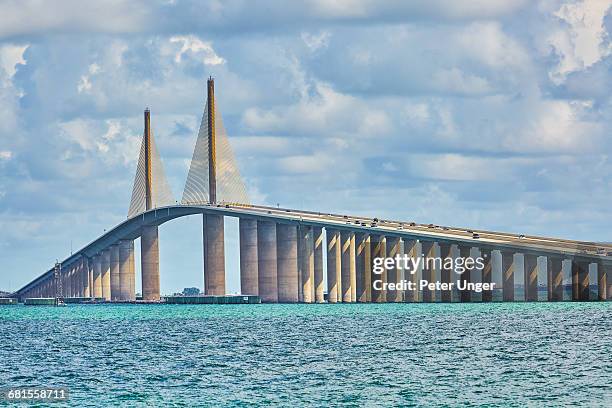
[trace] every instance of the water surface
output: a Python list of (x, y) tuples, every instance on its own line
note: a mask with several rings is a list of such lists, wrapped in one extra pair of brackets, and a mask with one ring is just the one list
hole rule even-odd
[(604, 406), (612, 401), (612, 303), (516, 303), (512, 304), (377, 304), (297, 305), (71, 305), (61, 308), (46, 307), (0, 306), (0, 386), (66, 386), (71, 391), (70, 406), (238, 406), (253, 405), (316, 406), (410, 405), (565, 406), (572, 404)]

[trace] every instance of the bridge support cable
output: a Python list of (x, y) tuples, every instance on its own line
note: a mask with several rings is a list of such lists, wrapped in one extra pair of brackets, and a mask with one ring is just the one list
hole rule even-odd
[(148, 125), (150, 111), (146, 109), (145, 114), (145, 131), (142, 142), (139, 156), (130, 205), (128, 213), (128, 219), (136, 215), (150, 209), (174, 204), (174, 198), (169, 184), (167, 180), (162, 162), (156, 146), (155, 140), (153, 136), (153, 132)]
[[(193, 204), (202, 204), (218, 202), (248, 204), (249, 200), (245, 185), (240, 174), (221, 116), (217, 112), (214, 97), (214, 80), (208, 79), (208, 98), (202, 118), (181, 202), (186, 205)], [(208, 123), (212, 119), (214, 123)], [(214, 190), (214, 194), (210, 193)]]

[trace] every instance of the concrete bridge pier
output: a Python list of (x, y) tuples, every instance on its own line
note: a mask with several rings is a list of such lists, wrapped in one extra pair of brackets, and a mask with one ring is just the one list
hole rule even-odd
[(120, 299), (121, 292), (120, 287), (120, 262), (119, 245), (115, 244), (110, 247), (110, 286), (111, 300), (115, 301)]
[(135, 301), (135, 286), (134, 253), (134, 241), (130, 240), (121, 240), (118, 245), (119, 249), (119, 294), (117, 300), (124, 301)]
[[(416, 287), (414, 291), (406, 290), (404, 294), (404, 298), (406, 302), (419, 302), (420, 297), (418, 287), (419, 271), (411, 269), (405, 271), (405, 280), (412, 282)], [(420, 249), (420, 244), (415, 240), (403, 240), (403, 249), (405, 254), (410, 258), (416, 259), (419, 255)]]
[(300, 282), (301, 286), (301, 301), (305, 303), (311, 303), (315, 300), (314, 287), (315, 274), (314, 261), (314, 246), (313, 231), (312, 227), (306, 226), (302, 226), (299, 230), (300, 234), (299, 241), (300, 245), (298, 245), (300, 252), (300, 257), (299, 261), (300, 265), (299, 271), (301, 274), (301, 278)]
[(277, 268), (278, 290), (278, 301), (282, 303), (297, 303), (299, 299), (298, 292), (298, 267), (297, 244), (297, 228), (295, 225), (278, 223), (277, 226)]
[[(428, 262), (428, 259), (435, 259), (436, 255), (435, 250), (435, 243), (431, 241), (422, 241), (422, 253), (424, 257), (423, 262), (423, 279), (431, 283), (435, 281), (435, 267), (432, 262)], [(430, 290), (427, 288), (423, 288), (423, 302), (436, 302), (436, 297), (435, 290)]]
[(152, 301), (156, 301), (160, 300), (160, 287), (159, 264), (159, 247), (158, 226), (143, 226), (141, 233), (141, 260), (142, 296), (143, 300)]
[(93, 257), (93, 297), (98, 298), (102, 298), (102, 282), (101, 275), (102, 269), (101, 256), (102, 255), (98, 254)]
[(538, 256), (531, 254), (524, 254), (524, 281), (525, 301), (538, 301)]
[(206, 295), (224, 296), (226, 294), (225, 285), (225, 264), (224, 241), (224, 220), (223, 216), (217, 215), (203, 214), (203, 235), (204, 257), (204, 270), (205, 292)]
[(248, 218), (239, 218), (240, 264), (240, 272), (241, 294), (259, 296), (258, 273), (258, 257), (257, 224), (257, 220)]
[[(447, 268), (447, 262), (444, 261), (447, 259), (452, 259), (451, 244), (444, 242), (439, 243), (440, 251), (440, 256), (442, 260), (441, 277), (441, 282), (443, 283), (450, 284), (454, 276), (454, 272), (451, 268)], [(441, 302), (445, 302), (450, 303), (452, 300), (452, 290), (441, 290), (440, 294), (440, 298)]]
[(598, 293), (598, 300), (603, 301), (608, 300), (608, 272), (605, 267), (603, 261), (597, 261), (597, 271)]
[(91, 297), (90, 291), (89, 280), (89, 272), (88, 259), (82, 256), (81, 261), (81, 267), (82, 289), (82, 296), (85, 297)]
[[(462, 283), (464, 285), (471, 282), (471, 268), (465, 267), (465, 271), (461, 274), (459, 279)], [(470, 290), (466, 289), (464, 290), (460, 290), (459, 294), (460, 302), (471, 302), (472, 294)], [(462, 245), (459, 245), (459, 249), (460, 257), (464, 259), (464, 260), (471, 256), (471, 247)]]
[(349, 231), (343, 231), (340, 233), (341, 243), (341, 278), (342, 298), (342, 302), (347, 303), (354, 302), (352, 295), (352, 282), (357, 280), (354, 278), (356, 273), (355, 266), (355, 238), (353, 233)]
[[(399, 255), (400, 257), (402, 254), (402, 245), (401, 241), (399, 237), (387, 237), (386, 243), (388, 254), (387, 256), (394, 258)], [(387, 275), (388, 283), (392, 283), (396, 284), (400, 282), (402, 277), (402, 272), (395, 263), (393, 267), (387, 271)], [(398, 303), (403, 301), (403, 291), (395, 289), (387, 291), (387, 302), (391, 302)]]
[(363, 303), (371, 301), (371, 271), (370, 264), (371, 266), (369, 239), (368, 234), (362, 233), (355, 233), (355, 259), (356, 281), (356, 302)]
[[(480, 248), (481, 257), (483, 258), (484, 266), (482, 272), (482, 283), (491, 284), (493, 280), (492, 277), (493, 271), (492, 252), (492, 248)], [(482, 295), (482, 302), (491, 302), (493, 298), (493, 290), (483, 290)]]
[(502, 264), (502, 276), (503, 298), (504, 302), (508, 301), (510, 302), (514, 301), (514, 253), (510, 251), (501, 250)]
[(313, 227), (312, 230), (313, 243), (314, 275), (314, 299), (316, 303), (324, 303), (324, 282), (323, 253), (323, 249), (325, 245), (324, 240), (323, 229), (320, 227)]
[(328, 303), (336, 303), (341, 301), (341, 252), (340, 233), (336, 230), (326, 229), (327, 245), (327, 269)]
[(104, 249), (101, 254), (101, 278), (102, 292), (102, 296), (105, 300), (109, 301), (111, 300), (110, 287), (110, 249)]
[(547, 288), (548, 292), (548, 301), (563, 301), (563, 268), (562, 263), (563, 259), (561, 257), (549, 256), (547, 259), (547, 266), (548, 284)]
[(277, 236), (276, 223), (272, 221), (257, 221), (258, 265), (258, 279), (259, 295), (263, 303), (274, 303), (278, 302), (278, 282), (277, 259)]
[(572, 262), (572, 300), (577, 301), (588, 301), (590, 296), (589, 295), (589, 262), (587, 261), (573, 259)]
[[(383, 285), (388, 281), (387, 272), (383, 265), (383, 270), (381, 274), (374, 273), (374, 265), (372, 265), (372, 283), (379, 279), (381, 285), (377, 285), (378, 289), (376, 289), (372, 285), (372, 302), (379, 303), (383, 303), (387, 301), (387, 291), (383, 289)], [(371, 235), (370, 238), (371, 253), (372, 263), (374, 263), (376, 258), (385, 258), (387, 253), (385, 236), (381, 235)]]

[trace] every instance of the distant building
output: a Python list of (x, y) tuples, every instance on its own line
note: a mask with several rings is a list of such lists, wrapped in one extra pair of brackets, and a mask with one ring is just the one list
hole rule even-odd
[(11, 293), (10, 292), (0, 291), (0, 298), (5, 297), (10, 297)]
[(184, 288), (183, 292), (181, 293), (185, 296), (196, 296), (200, 295), (200, 289), (196, 287), (192, 287), (190, 288)]

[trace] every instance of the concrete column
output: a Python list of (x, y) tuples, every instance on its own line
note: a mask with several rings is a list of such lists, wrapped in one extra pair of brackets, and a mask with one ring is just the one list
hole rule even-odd
[(548, 290), (548, 301), (563, 301), (563, 275), (562, 258), (552, 256), (548, 256), (547, 260)]
[(323, 230), (321, 227), (313, 227), (312, 230), (314, 258), (314, 298), (317, 303), (324, 303), (324, 280), (323, 273), (324, 275), (323, 260), (323, 250), (325, 245), (324, 241)]
[(102, 281), (101, 274), (102, 270), (101, 255), (99, 254), (94, 256), (93, 261), (94, 261), (93, 270), (93, 280), (94, 296), (92, 297), (98, 298), (102, 298)]
[(225, 284), (224, 232), (224, 220), (223, 216), (206, 214), (203, 217), (203, 232), (204, 254), (204, 265), (205, 295), (211, 295), (222, 296), (226, 295)]
[(112, 245), (110, 248), (110, 286), (111, 300), (119, 300), (121, 295), (120, 284), (120, 254), (119, 245)]
[(341, 250), (340, 235), (339, 231), (327, 229), (326, 231), (327, 241), (327, 265), (328, 303), (335, 303), (339, 301), (341, 290), (340, 284), (341, 282)]
[(142, 295), (143, 300), (150, 301), (156, 301), (160, 300), (160, 286), (159, 263), (159, 247), (158, 226), (143, 226), (141, 233), (141, 261)]
[(78, 281), (77, 282), (78, 276), (78, 264), (75, 263), (75, 264), (71, 266), (71, 276), (70, 281), (71, 281), (70, 285), (71, 291), (71, 297), (77, 297), (78, 295), (77, 285)]
[(109, 301), (111, 300), (110, 287), (110, 249), (104, 249), (101, 254), (101, 276), (102, 292), (102, 296), (105, 300)]
[(315, 272), (314, 267), (314, 248), (313, 231), (312, 227), (306, 226), (300, 227), (300, 239), (301, 243), (300, 247), (301, 251), (300, 265), (301, 279), (301, 289), (302, 297), (301, 301), (305, 303), (312, 303), (314, 300), (314, 282), (315, 278), (314, 276)]
[[(393, 258), (402, 255), (401, 242), (399, 237), (386, 237), (387, 256)], [(396, 284), (400, 282), (402, 275), (401, 270), (398, 269), (396, 263), (392, 268), (387, 271), (387, 278), (389, 283), (394, 283)], [(391, 302), (398, 303), (403, 301), (403, 291), (393, 289), (395, 290), (387, 290), (387, 302)]]
[(510, 251), (505, 250), (501, 250), (502, 262), (502, 275), (503, 283), (502, 281), (503, 291), (503, 301), (507, 301), (511, 302), (514, 301), (514, 253)]
[(536, 255), (530, 254), (524, 254), (524, 279), (525, 301), (538, 301), (538, 260)]
[[(480, 248), (481, 257), (483, 258), (484, 266), (482, 272), (482, 282), (488, 284), (492, 283), (493, 266), (492, 257), (492, 252), (491, 248)], [(492, 300), (493, 290), (483, 290), (482, 295), (482, 302), (491, 302)]]
[(135, 301), (135, 275), (133, 262), (134, 250), (134, 242), (131, 240), (123, 240), (119, 242), (119, 295), (117, 300), (126, 301)]
[(356, 250), (355, 258), (356, 280), (356, 301), (362, 303), (371, 301), (371, 264), (369, 239), (368, 234), (362, 233), (355, 233), (355, 252)]
[(572, 260), (572, 283), (573, 293), (572, 300), (579, 301), (589, 301), (589, 262), (582, 260)]
[(135, 258), (134, 243), (132, 240), (130, 245), (129, 260), (129, 300), (136, 300), (136, 277)]
[[(410, 269), (405, 271), (405, 279), (413, 283), (415, 289), (411, 291), (407, 289), (404, 294), (404, 299), (408, 302), (419, 302), (420, 300), (419, 292), (418, 288), (419, 272), (418, 267), (417, 270)], [(408, 255), (408, 257), (416, 260), (420, 256), (419, 252), (421, 247), (419, 243), (415, 240), (409, 240), (403, 239), (404, 249), (404, 253)]]
[[(452, 259), (451, 244), (444, 242), (439, 243), (440, 249), (440, 256), (442, 260), (441, 278), (441, 282), (447, 284), (453, 283), (452, 279), (454, 278), (454, 271), (451, 267), (451, 263), (446, 261), (446, 259)], [(442, 302), (452, 302), (452, 290), (448, 290), (441, 290), (440, 295)]]
[[(379, 274), (374, 274), (374, 268), (372, 265), (372, 302), (383, 303), (387, 301), (387, 291), (383, 289), (385, 283), (388, 282), (387, 271), (383, 266), (383, 272)], [(374, 263), (376, 258), (385, 258), (387, 253), (385, 236), (379, 235), (371, 235), (370, 238), (371, 253), (372, 263)], [(374, 281), (379, 280), (381, 284), (376, 290), (374, 287)]]
[(342, 302), (349, 303), (354, 301), (352, 297), (352, 289), (351, 282), (357, 280), (352, 277), (354, 277), (356, 272), (355, 265), (355, 238), (353, 233), (349, 231), (341, 231), (341, 274)]
[(85, 297), (91, 297), (90, 291), (89, 280), (89, 270), (88, 259), (84, 257), (81, 259), (82, 271), (81, 269), (82, 279), (83, 289), (82, 296)]
[(92, 258), (88, 258), (88, 277), (89, 281), (90, 297), (95, 297), (94, 273), (94, 257), (90, 257)]
[(597, 269), (598, 291), (598, 300), (603, 301), (607, 300), (608, 296), (607, 295), (608, 286), (607, 281), (607, 274), (604, 265), (602, 261), (597, 261)]
[[(460, 256), (463, 260), (464, 264), (467, 258), (471, 256), (471, 247), (463, 245), (459, 245), (459, 250)], [(471, 269), (466, 267), (464, 272), (460, 276), (459, 280), (461, 281), (463, 286), (471, 282)], [(460, 302), (471, 302), (471, 291), (466, 289), (460, 291)]]
[(294, 303), (298, 302), (298, 268), (297, 245), (297, 227), (294, 225), (278, 223), (277, 226), (277, 265), (278, 287), (278, 301), (285, 303)]
[[(423, 264), (423, 279), (431, 283), (435, 282), (435, 266), (433, 265), (433, 260), (436, 256), (434, 242), (428, 241), (422, 241), (422, 254), (424, 255)], [(430, 290), (427, 288), (423, 288), (423, 302), (436, 302), (435, 290)], [(428, 259), (431, 259), (432, 261), (428, 262)]]
[(276, 223), (271, 221), (257, 221), (258, 263), (258, 281), (259, 295), (262, 302), (269, 303), (278, 303), (277, 250), (277, 238)]
[(258, 277), (257, 234), (257, 219), (239, 218), (240, 263), (240, 273), (241, 295), (259, 295)]

